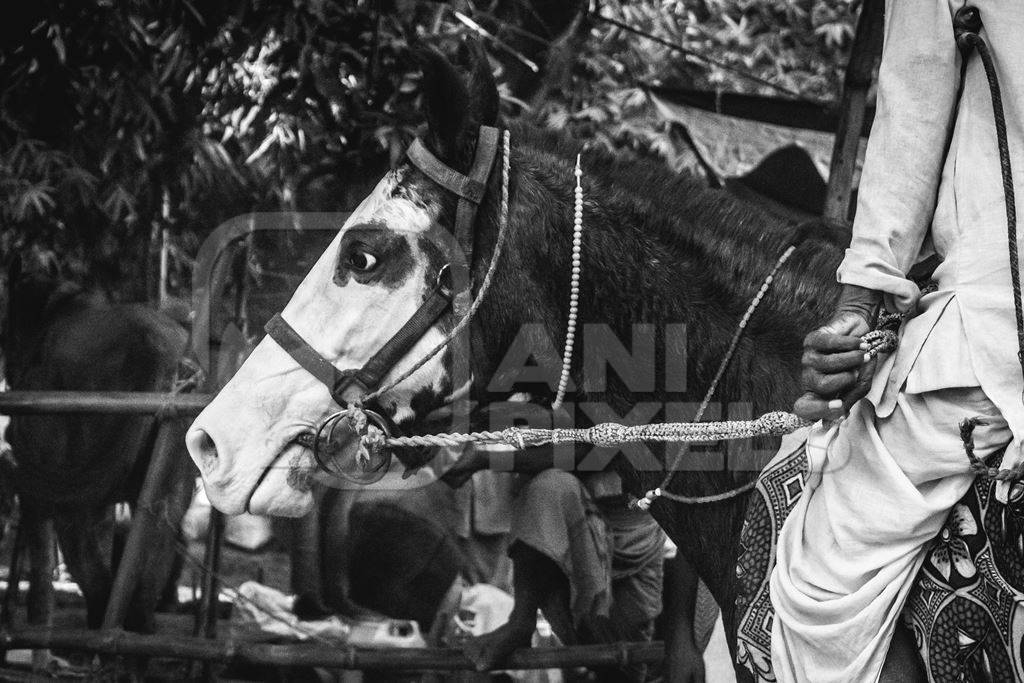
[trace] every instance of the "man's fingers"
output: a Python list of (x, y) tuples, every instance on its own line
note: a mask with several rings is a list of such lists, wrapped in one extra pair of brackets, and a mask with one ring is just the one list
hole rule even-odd
[(836, 373), (858, 369), (865, 361), (865, 351), (859, 349), (851, 351), (824, 354), (812, 349), (806, 349), (802, 361), (803, 366), (811, 368), (822, 373)]
[(802, 379), (802, 385), (805, 391), (812, 392), (823, 397), (835, 397), (848, 391), (855, 386), (858, 376), (858, 371), (852, 371), (824, 374), (809, 368), (804, 368)]
[(859, 336), (853, 336), (835, 333), (827, 328), (821, 328), (812, 332), (805, 337), (804, 348), (826, 353), (852, 351), (863, 348), (864, 343)]
[(843, 415), (844, 409), (843, 402), (838, 399), (827, 400), (809, 391), (799, 398), (794, 405), (794, 413), (802, 418), (813, 421), (827, 419), (835, 419)]
[[(843, 373), (839, 375), (821, 375), (809, 370), (805, 370), (805, 388), (808, 384), (821, 387), (822, 391), (810, 389), (796, 401), (793, 411), (800, 417), (810, 420), (828, 420), (837, 419), (848, 413), (855, 403), (865, 396), (870, 388), (878, 360), (876, 358), (865, 364), (859, 372)], [(831, 391), (835, 386), (831, 383), (834, 378), (843, 378), (847, 386), (838, 391)], [(830, 396), (838, 396), (838, 398), (827, 398)]]
[(844, 410), (848, 412), (856, 402), (865, 396), (869, 392), (878, 363), (877, 356), (867, 362), (859, 373), (853, 387), (843, 398)]

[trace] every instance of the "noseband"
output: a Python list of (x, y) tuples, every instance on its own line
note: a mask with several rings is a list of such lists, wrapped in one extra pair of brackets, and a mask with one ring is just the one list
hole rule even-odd
[[(443, 163), (417, 138), (406, 152), (409, 162), (431, 180), (458, 197), (453, 237), (466, 259), (455, 258), (443, 267), (426, 299), (400, 329), (359, 369), (340, 370), (318, 352), (278, 313), (265, 326), (266, 333), (303, 368), (329, 389), (333, 401), (344, 409), (349, 405), (345, 395), (353, 384), (362, 392), (358, 402), (376, 395), (384, 378), (434, 325), (449, 308), (453, 307), (457, 318), (462, 319), (469, 313), (472, 296), (471, 265), (473, 261), (473, 227), (499, 147), (499, 129), (483, 125), (479, 132), (474, 160), (468, 174), (464, 175)], [(314, 456), (321, 467), (345, 477), (349, 476), (328, 465), (328, 459), (322, 451), (335, 443), (335, 428), (348, 412), (344, 410), (333, 414), (318, 426), (312, 445)], [(387, 420), (374, 411), (363, 411), (370, 422), (385, 434), (391, 435)], [(369, 469), (382, 475), (388, 468), (368, 461)], [(456, 283), (465, 283), (454, 291), (447, 283), (447, 274)]]

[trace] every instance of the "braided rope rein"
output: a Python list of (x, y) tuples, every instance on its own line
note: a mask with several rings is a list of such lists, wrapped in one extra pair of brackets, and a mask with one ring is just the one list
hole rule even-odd
[[(701, 421), (751, 319), (773, 282), (777, 273), (797, 248), (792, 244), (778, 259), (745, 312), (698, 410), (693, 422), (630, 426), (613, 423), (601, 423), (588, 428), (567, 428), (547, 429), (512, 427), (503, 430), (394, 437), (386, 436), (373, 426), (361, 430), (363, 445), (367, 449), (383, 447), (450, 447), (468, 444), (501, 444), (522, 450), (533, 446), (584, 443), (606, 447), (639, 442), (668, 442), (687, 443), (743, 439), (759, 436), (782, 436), (812, 423), (788, 412), (769, 412), (754, 420), (706, 422)], [(506, 129), (503, 133), (502, 185), (498, 234), (489, 266), (478, 292), (466, 314), (440, 342), (411, 367), (389, 383), (348, 406), (345, 412), (356, 419), (362, 411), (362, 404), (379, 397), (407, 379), (441, 351), (469, 325), (490, 289), (507, 236), (509, 196), (510, 158), (510, 134)], [(561, 407), (567, 387), (577, 320), (582, 247), (582, 196), (580, 159), (577, 155), (570, 304), (561, 375), (553, 408)], [(680, 449), (662, 485), (635, 502), (636, 507), (647, 511), (655, 498), (662, 497), (682, 503), (708, 503), (735, 497), (753, 488), (755, 481), (723, 493), (698, 497), (681, 496), (665, 490), (689, 449)], [(866, 336), (872, 356), (895, 347), (895, 334), (890, 331), (875, 331)]]
[(557, 445), (571, 443), (585, 443), (601, 447), (608, 447), (630, 443), (649, 442), (680, 442), (684, 443), (742, 439), (756, 436), (788, 434), (811, 423), (791, 413), (778, 411), (767, 413), (753, 420), (679, 423), (662, 423), (632, 426), (615, 423), (600, 423), (588, 428), (556, 428), (552, 429), (519, 427), (511, 427), (498, 431), (482, 431), (467, 433), (445, 433), (428, 435), (389, 437), (382, 440), (383, 446), (392, 447), (457, 446), (471, 443), (480, 444), (499, 444), (521, 449), (544, 445)]
[[(716, 391), (719, 384), (733, 357), (750, 320), (774, 281), (776, 275), (796, 249), (796, 245), (790, 245), (777, 260), (743, 315), (731, 339), (728, 347), (693, 419), (693, 423), (700, 423)], [(689, 448), (683, 448), (678, 451), (661, 484), (657, 487), (647, 492), (644, 497), (634, 501), (633, 506), (641, 510), (648, 511), (656, 498), (664, 497), (675, 502), (691, 504), (724, 500), (740, 495), (751, 489), (755, 482), (750, 482), (727, 492), (710, 496), (693, 497), (670, 493), (667, 489), (683, 460), (689, 453)]]

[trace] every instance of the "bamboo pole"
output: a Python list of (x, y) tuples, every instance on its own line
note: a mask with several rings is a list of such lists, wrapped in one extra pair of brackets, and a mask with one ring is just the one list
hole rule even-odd
[(198, 414), (214, 397), (207, 394), (172, 394), (157, 392), (97, 392), (75, 391), (0, 391), (0, 415), (21, 415), (69, 413), (152, 414), (162, 414), (166, 417)]
[(864, 0), (845, 76), (839, 121), (832, 154), (824, 214), (826, 218), (841, 224), (848, 224), (850, 220), (853, 181), (864, 123), (868, 92), (872, 83), (874, 70), (881, 53), (884, 17), (884, 0)]
[(158, 516), (166, 513), (161, 497), (167, 486), (178, 456), (178, 439), (180, 432), (171, 421), (160, 424), (152, 455), (137, 503), (133, 509), (133, 518), (120, 563), (112, 587), (103, 622), (103, 628), (119, 628), (124, 624), (131, 601), (143, 572), (146, 546), (154, 531), (162, 522)]
[[(54, 648), (113, 655), (158, 657), (224, 663), (242, 663), (258, 665), (320, 667), (331, 669), (389, 671), (418, 671), (429, 670), (448, 671), (473, 670), (474, 666), (459, 649), (412, 648), (365, 649), (342, 645), (334, 646), (310, 644), (277, 644), (236, 642), (170, 635), (145, 635), (115, 630), (98, 631), (27, 628), (0, 634), (0, 649), (31, 648)], [(516, 650), (501, 668), (517, 670), (586, 667), (621, 667), (628, 664), (649, 664), (661, 661), (664, 655), (662, 642), (646, 643), (618, 643), (552, 648), (528, 648)]]
[[(201, 596), (195, 610), (193, 635), (201, 636), (209, 640), (216, 640), (220, 585), (218, 578), (220, 570), (222, 545), (226, 519), (225, 515), (211, 505), (205, 545), (203, 566), (205, 570), (201, 578)], [(201, 680), (211, 680), (210, 661), (205, 661), (196, 672)]]
[(202, 592), (200, 605), (196, 617), (196, 635), (201, 635), (209, 639), (214, 639), (217, 635), (217, 622), (220, 588), (218, 577), (220, 571), (221, 549), (226, 519), (225, 515), (211, 505), (209, 516), (208, 529), (204, 552), (204, 566), (208, 571), (204, 572), (202, 579)]

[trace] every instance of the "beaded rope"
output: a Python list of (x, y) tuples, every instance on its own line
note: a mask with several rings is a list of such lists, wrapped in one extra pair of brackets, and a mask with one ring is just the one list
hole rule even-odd
[(562, 407), (562, 403), (565, 399), (565, 391), (569, 383), (569, 369), (572, 364), (572, 346), (575, 342), (575, 326), (580, 313), (580, 274), (583, 270), (583, 185), (581, 181), (583, 177), (583, 171), (580, 167), (580, 155), (577, 155), (577, 166), (573, 172), (578, 181), (575, 187), (572, 217), (572, 275), (569, 281), (569, 311), (568, 322), (565, 327), (565, 347), (562, 353), (562, 372), (558, 379), (558, 389), (555, 393), (555, 399), (551, 403), (551, 410), (556, 411)]
[[(740, 340), (751, 318), (773, 283), (777, 273), (796, 249), (796, 245), (790, 245), (778, 259), (745, 312), (732, 338), (729, 346), (705, 395), (693, 419), (693, 423), (700, 423), (738, 346)], [(698, 498), (669, 493), (667, 489), (684, 457), (688, 456), (689, 448), (681, 448), (677, 453), (670, 468), (660, 486), (648, 491), (642, 498), (634, 502), (635, 507), (648, 512), (655, 498), (664, 497), (681, 503), (712, 502), (702, 497)], [(747, 484), (725, 494), (715, 495), (714, 500), (722, 500), (742, 493), (749, 489), (751, 485)]]
[(576, 183), (574, 194), (574, 217), (569, 308), (565, 342), (562, 359), (562, 367), (555, 398), (552, 404), (552, 410), (558, 410), (562, 406), (568, 385), (578, 314), (579, 290), (581, 270), (582, 254), (583, 220), (583, 192), (581, 184), (582, 173), (581, 168), (581, 157), (578, 153), (574, 172)]

